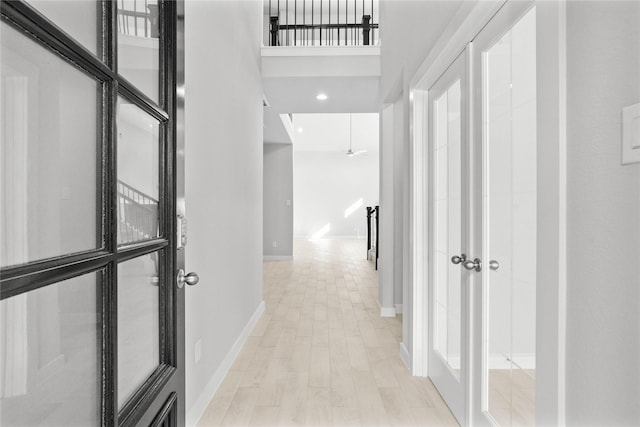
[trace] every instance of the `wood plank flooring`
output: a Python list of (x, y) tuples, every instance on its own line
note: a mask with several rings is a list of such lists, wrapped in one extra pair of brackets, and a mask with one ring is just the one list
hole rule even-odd
[(515, 367), (511, 370), (507, 369), (489, 370), (489, 412), (500, 426), (506, 427), (510, 426), (527, 427), (535, 425), (535, 370), (526, 370)]
[(266, 310), (230, 371), (200, 420), (199, 426), (292, 426), (296, 425), (343, 426), (457, 426), (456, 421), (429, 379), (412, 377), (399, 357), (399, 344), (401, 340), (401, 318), (383, 318), (379, 317), (377, 273), (370, 262), (366, 261), (366, 245), (363, 240), (294, 241), (294, 261), (264, 262), (264, 294)]

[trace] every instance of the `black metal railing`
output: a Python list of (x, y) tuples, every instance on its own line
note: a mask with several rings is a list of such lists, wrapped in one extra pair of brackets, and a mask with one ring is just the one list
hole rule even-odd
[(268, 46), (363, 46), (376, 44), (376, 31), (378, 27), (378, 0), (265, 0), (265, 6), (268, 10), (269, 22), (269, 33)]
[(158, 233), (159, 216), (158, 201), (136, 189), (119, 180), (118, 181), (118, 243), (129, 243), (156, 237)]
[(372, 252), (375, 252), (375, 269), (377, 270), (378, 266), (379, 242), (378, 236), (379, 224), (379, 206), (371, 207), (366, 207), (367, 213), (367, 260), (371, 260)]
[(153, 1), (145, 0), (120, 0), (118, 3), (118, 29), (119, 33), (133, 36), (151, 38), (159, 38), (159, 27), (158, 22), (159, 16), (159, 12), (157, 0)]

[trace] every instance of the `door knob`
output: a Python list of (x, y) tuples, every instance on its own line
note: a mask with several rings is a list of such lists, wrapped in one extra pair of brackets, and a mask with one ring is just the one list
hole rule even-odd
[(480, 272), (481, 270), (481, 260), (477, 258), (476, 258), (472, 261), (473, 260), (468, 260), (463, 263), (464, 268), (468, 270), (475, 270), (476, 272)]
[(498, 270), (500, 266), (498, 261), (496, 260), (493, 260), (489, 261), (489, 268), (492, 270)]
[(454, 264), (458, 264), (463, 263), (466, 259), (466, 255), (464, 254), (462, 254), (459, 256), (456, 255), (451, 258), (451, 262)]
[(185, 283), (191, 286), (196, 285), (199, 281), (199, 277), (195, 272), (191, 272), (187, 274), (186, 275), (184, 269), (180, 269), (177, 275), (177, 284), (178, 288), (182, 288), (183, 287)]

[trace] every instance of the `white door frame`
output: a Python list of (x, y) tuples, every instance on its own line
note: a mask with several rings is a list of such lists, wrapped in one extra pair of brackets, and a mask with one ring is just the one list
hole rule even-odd
[[(538, 129), (538, 188), (544, 188), (538, 199), (538, 270), (536, 336), (537, 344), (536, 401), (536, 424), (564, 425), (565, 411), (566, 234), (566, 36), (565, 2), (537, 1), (537, 6)], [(410, 83), (410, 129), (412, 160), (411, 228), (412, 242), (412, 309), (411, 364), (413, 376), (428, 376), (428, 287), (429, 268), (427, 261), (429, 238), (428, 231), (428, 160), (428, 90), (442, 73), (506, 2), (501, 0), (463, 4)], [(471, 399), (469, 405), (474, 406), (480, 404)]]

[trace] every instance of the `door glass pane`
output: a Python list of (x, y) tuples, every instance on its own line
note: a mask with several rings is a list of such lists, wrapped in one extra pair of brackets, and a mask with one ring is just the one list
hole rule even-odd
[(462, 254), (462, 222), (461, 199), (462, 183), (461, 172), (461, 85), (459, 80), (452, 85), (435, 101), (435, 135), (436, 139), (435, 160), (435, 191), (436, 195), (435, 210), (435, 296), (437, 304), (435, 348), (447, 362), (454, 375), (459, 378), (461, 358), (461, 266), (450, 263), (451, 256)]
[(500, 425), (534, 425), (535, 385), (536, 239), (536, 140), (536, 52), (535, 9), (533, 9), (484, 54), (484, 92), (486, 109), (484, 126), (486, 183), (485, 192), (486, 243), (485, 258), (494, 264), (492, 269), (488, 262), (484, 272), (486, 318), (487, 366), (485, 392), (489, 396), (483, 400), (489, 404), (485, 408)]
[(160, 290), (161, 282), (159, 272), (159, 266), (162, 261), (160, 251), (133, 259), (118, 265), (117, 305), (118, 333), (118, 406), (119, 410), (153, 372), (159, 366), (160, 360), (159, 342), (160, 332)]
[(0, 426), (87, 426), (100, 424), (101, 389), (100, 338), (101, 318), (98, 304), (100, 293), (101, 273), (92, 273), (64, 281), (0, 301), (0, 375), (2, 387), (0, 391)]
[(95, 55), (97, 55), (99, 44), (99, 32), (98, 23), (101, 22), (99, 15), (99, 2), (95, 1), (46, 0), (25, 0), (32, 6), (76, 40)]
[(159, 211), (158, 207), (159, 193), (159, 140), (160, 122), (123, 98), (118, 98), (117, 119), (118, 144), (117, 151), (118, 165), (117, 169), (118, 181), (118, 244), (125, 244), (153, 238), (159, 236)]
[(1, 27), (1, 87), (0, 108), (1, 127), (0, 144), (1, 232), (0, 263), (2, 267), (101, 247), (102, 243), (96, 230), (100, 230), (99, 216), (98, 168), (100, 84), (3, 22)]
[(126, 78), (154, 101), (159, 102), (160, 51), (159, 36), (159, 15), (161, 10), (157, 0), (118, 0), (117, 4), (118, 8), (118, 72)]

